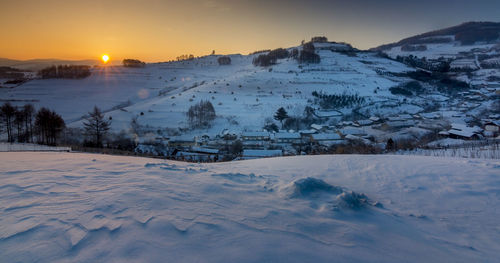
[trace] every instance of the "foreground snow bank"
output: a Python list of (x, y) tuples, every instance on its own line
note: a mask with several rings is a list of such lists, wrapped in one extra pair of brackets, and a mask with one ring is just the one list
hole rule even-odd
[(152, 159), (73, 153), (0, 153), (0, 261), (11, 262), (323, 262), (341, 261), (358, 262), (495, 262), (500, 248), (500, 229), (497, 224), (500, 213), (500, 162), (496, 160), (475, 160), (410, 156), (358, 156), (354, 155), (304, 156), (209, 164), (191, 164)]

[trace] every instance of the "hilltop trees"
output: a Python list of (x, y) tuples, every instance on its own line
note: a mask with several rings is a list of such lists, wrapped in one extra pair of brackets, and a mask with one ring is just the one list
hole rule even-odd
[(278, 59), (284, 59), (290, 57), (291, 53), (287, 50), (282, 48), (278, 48), (270, 51), (266, 54), (262, 54), (255, 58), (254, 57), (253, 64), (256, 66), (260, 66), (265, 67), (270, 66), (276, 64)]
[(39, 76), (44, 79), (55, 78), (78, 79), (85, 78), (91, 75), (90, 66), (82, 65), (61, 65), (57, 66), (53, 66), (42, 69), (38, 73)]
[(297, 59), (299, 63), (320, 63), (320, 57), (319, 55), (315, 53), (315, 47), (313, 43), (312, 42), (308, 42), (303, 45), (303, 49), (300, 52)]
[(269, 66), (276, 64), (277, 61), (276, 57), (272, 57), (267, 55), (268, 54), (262, 54), (257, 57), (253, 59), (253, 64), (256, 66), (266, 67)]
[(278, 59), (283, 59), (288, 58), (290, 54), (289, 53), (286, 49), (280, 48), (276, 49), (275, 49), (269, 52), (267, 55), (268, 56), (272, 58), (277, 60)]
[(123, 66), (126, 67), (134, 67), (136, 68), (145, 67), (146, 63), (136, 59), (124, 59), (122, 62)]
[(88, 144), (94, 147), (102, 147), (102, 140), (109, 130), (111, 124), (111, 120), (105, 120), (104, 116), (100, 109), (96, 105), (91, 113), (90, 111), (84, 123), (85, 134), (91, 138), (91, 140)]
[(324, 36), (315, 36), (317, 37), (313, 37), (311, 38), (311, 42), (320, 43), (324, 43), (328, 42), (328, 38)]
[(221, 65), (230, 65), (231, 63), (231, 58), (228, 56), (221, 56), (223, 57), (219, 57), (217, 60), (220, 66)]
[(210, 101), (203, 101), (203, 100), (198, 103), (190, 107), (187, 113), (188, 120), (190, 124), (193, 128), (210, 127), (212, 122), (216, 117), (215, 109)]
[(277, 111), (274, 116), (274, 119), (280, 121), (283, 129), (283, 121), (288, 118), (289, 118), (288, 114), (284, 108), (282, 107), (280, 107)]
[(192, 60), (194, 59), (194, 55), (190, 54), (183, 54), (185, 55), (181, 55), (176, 58), (177, 61)]

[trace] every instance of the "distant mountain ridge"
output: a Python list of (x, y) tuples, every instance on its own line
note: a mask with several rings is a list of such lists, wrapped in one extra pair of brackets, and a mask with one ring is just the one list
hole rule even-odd
[(36, 71), (49, 66), (56, 65), (87, 65), (91, 66), (101, 63), (97, 60), (72, 60), (50, 59), (40, 59), (20, 60), (16, 60), (4, 58), (0, 58), (0, 66), (12, 67), (25, 70), (31, 70)]
[[(376, 51), (381, 51), (390, 49), (397, 46), (416, 45), (425, 44), (448, 43), (454, 41), (459, 41), (463, 45), (472, 45), (478, 42), (496, 43), (500, 42), (500, 23), (494, 22), (467, 22), (456, 26), (450, 27), (429, 32), (406, 38), (395, 43), (386, 44), (370, 49)], [(453, 40), (450, 36), (454, 36)]]

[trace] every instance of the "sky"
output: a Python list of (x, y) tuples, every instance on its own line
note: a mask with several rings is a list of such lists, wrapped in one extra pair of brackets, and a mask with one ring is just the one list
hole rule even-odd
[(302, 41), (318, 35), (326, 36), (332, 41), (347, 42), (360, 49), (365, 49), (397, 41), (403, 38), (433, 30), (456, 25), (468, 21), (489, 21), (500, 22), (500, 0), (423, 0), (415, 1), (393, 0), (206, 0), (90, 0), (83, 1), (71, 0), (0, 0), (0, 57), (23, 60), (37, 58), (80, 59), (97, 59), (103, 54), (109, 54), (112, 60), (118, 61), (124, 58), (133, 58), (149, 62), (168, 61), (182, 54), (206, 55), (215, 50), (217, 54), (247, 53), (258, 50), (295, 46)]

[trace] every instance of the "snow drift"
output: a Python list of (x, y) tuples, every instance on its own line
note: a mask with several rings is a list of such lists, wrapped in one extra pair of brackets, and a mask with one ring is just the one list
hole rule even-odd
[(496, 262), (500, 248), (500, 232), (498, 228), (500, 189), (498, 160), (475, 160), (406, 156), (303, 156), (208, 164), (191, 164), (153, 159), (72, 153), (0, 153), (0, 262), (333, 262)]

